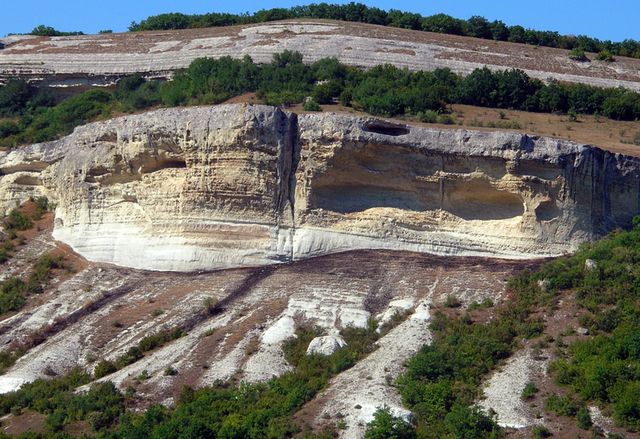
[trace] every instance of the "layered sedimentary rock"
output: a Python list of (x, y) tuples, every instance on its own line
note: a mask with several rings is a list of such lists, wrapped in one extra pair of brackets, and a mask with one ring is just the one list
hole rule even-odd
[(565, 141), (532, 137), (512, 132), (484, 132), (423, 128), (340, 114), (297, 115), (266, 106), (226, 105), (214, 107), (167, 109), (90, 124), (57, 141), (25, 147), (0, 156), (0, 199), (6, 210), (30, 196), (45, 195), (57, 204), (54, 236), (90, 259), (141, 268), (183, 271), (275, 263), (353, 249), (398, 249), (446, 255), (472, 255), (520, 258), (551, 256), (574, 250), (582, 242), (600, 236), (613, 228), (628, 226), (634, 214), (640, 212), (640, 160)]
[(270, 62), (274, 54), (289, 50), (299, 51), (309, 63), (324, 57), (335, 57), (345, 64), (368, 68), (387, 63), (413, 70), (432, 70), (438, 68), (449, 68), (460, 74), (469, 74), (473, 69), (487, 66), (492, 69), (518, 68), (541, 80), (553, 79), (606, 87), (623, 87), (640, 91), (640, 60), (618, 56), (615, 63), (597, 61), (587, 63), (571, 60), (566, 50), (401, 29), (357, 23), (307, 19), (226, 27), (59, 37), (11, 36), (0, 39), (6, 45), (0, 52), (0, 82), (18, 76), (50, 86), (63, 88), (113, 84), (122, 75), (140, 73), (152, 77), (170, 77), (173, 71), (187, 67), (195, 58), (231, 56), (240, 58), (248, 54), (257, 62)]

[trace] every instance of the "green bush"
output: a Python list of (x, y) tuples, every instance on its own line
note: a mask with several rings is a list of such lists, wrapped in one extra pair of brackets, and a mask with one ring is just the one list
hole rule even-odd
[(586, 407), (582, 407), (577, 413), (576, 416), (577, 424), (579, 428), (586, 430), (590, 429), (593, 424), (591, 418), (589, 411)]
[(25, 284), (21, 279), (12, 277), (2, 282), (0, 286), (0, 315), (12, 311), (16, 311), (22, 308), (26, 303), (27, 289)]
[(599, 51), (597, 55), (597, 60), (609, 62), (614, 62), (615, 58), (612, 53), (608, 50), (606, 49), (602, 49), (604, 50)]
[(4, 225), (5, 229), (9, 230), (20, 231), (28, 230), (33, 226), (33, 222), (31, 220), (26, 214), (21, 211), (17, 209), (13, 209), (5, 220)]
[(538, 389), (535, 385), (535, 384), (530, 382), (526, 384), (521, 393), (521, 397), (523, 400), (527, 400), (533, 398), (538, 391)]
[(93, 373), (95, 378), (98, 379), (108, 375), (118, 370), (117, 369), (114, 363), (106, 360), (102, 360), (97, 363), (94, 369)]
[(438, 113), (432, 110), (428, 110), (424, 112), (420, 111), (417, 114), (417, 118), (420, 122), (427, 123), (437, 123), (438, 119)]
[(322, 109), (318, 103), (314, 100), (311, 98), (307, 99), (306, 99), (304, 103), (303, 108), (304, 111), (313, 112), (317, 112), (322, 111)]
[(546, 400), (544, 404), (544, 408), (547, 412), (551, 412), (556, 414), (556, 415), (572, 417), (576, 416), (580, 408), (579, 404), (572, 398), (568, 396), (550, 395)]
[(36, 210), (33, 215), (33, 220), (37, 220), (41, 219), (42, 215), (48, 211), (49, 207), (49, 203), (47, 198), (43, 196), (40, 196), (34, 200)]
[(0, 121), (0, 138), (3, 138), (11, 136), (19, 133), (20, 132), (20, 128), (19, 127), (16, 123), (9, 121)]
[(589, 59), (586, 55), (585, 51), (581, 48), (577, 47), (570, 51), (569, 56), (570, 59), (581, 62), (585, 62), (589, 61)]
[(374, 419), (368, 424), (364, 435), (365, 439), (386, 439), (390, 438), (401, 439), (411, 439), (416, 438), (416, 433), (414, 428), (408, 423), (402, 419), (393, 415), (388, 407), (378, 408), (374, 415)]
[(541, 439), (551, 437), (552, 435), (548, 428), (544, 426), (538, 425), (537, 425), (533, 427), (532, 432), (532, 438), (537, 439)]
[(41, 25), (37, 25), (30, 33), (31, 35), (40, 36), (69, 36), (84, 35), (84, 32), (65, 32), (59, 31), (49, 26)]

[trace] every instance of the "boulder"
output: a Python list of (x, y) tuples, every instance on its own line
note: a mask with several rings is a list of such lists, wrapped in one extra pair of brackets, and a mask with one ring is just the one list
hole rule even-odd
[(345, 341), (341, 336), (337, 335), (328, 335), (314, 338), (310, 343), (307, 350), (306, 355), (319, 355), (328, 356), (339, 350), (347, 345)]

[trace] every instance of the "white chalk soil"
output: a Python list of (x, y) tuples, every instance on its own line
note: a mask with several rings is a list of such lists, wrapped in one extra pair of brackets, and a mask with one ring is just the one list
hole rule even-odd
[(403, 370), (404, 362), (426, 344), (431, 343), (431, 332), (429, 328), (429, 298), (418, 303), (410, 317), (400, 324), (379, 340), (377, 349), (350, 369), (342, 373), (333, 379), (327, 389), (317, 397), (321, 402), (320, 416), (316, 420), (328, 419), (333, 420), (343, 419), (347, 428), (341, 431), (341, 437), (347, 439), (363, 437), (366, 426), (372, 420), (377, 409), (387, 405), (395, 415), (409, 420), (412, 413), (403, 407), (400, 396), (393, 385), (394, 380)]
[(498, 424), (504, 427), (520, 429), (539, 423), (521, 398), (522, 391), (535, 375), (545, 373), (547, 362), (534, 359), (530, 349), (524, 349), (507, 360), (506, 364), (489, 378), (484, 387), (484, 399), (477, 404), (486, 411), (493, 410), (497, 415)]

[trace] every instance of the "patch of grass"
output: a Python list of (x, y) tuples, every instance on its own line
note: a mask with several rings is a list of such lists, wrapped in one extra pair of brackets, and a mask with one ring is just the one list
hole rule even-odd
[(44, 255), (35, 262), (28, 277), (26, 282), (17, 277), (11, 277), (0, 283), (0, 315), (13, 311), (19, 311), (26, 303), (27, 297), (32, 294), (37, 294), (43, 292), (43, 284), (48, 280), (51, 270), (55, 268), (63, 268), (63, 263), (62, 258), (57, 258), (50, 255)]
[(537, 425), (533, 427), (532, 432), (532, 438), (536, 439), (540, 439), (547, 438), (552, 436), (552, 434), (549, 429), (545, 426), (539, 425)]
[(444, 304), (445, 307), (452, 308), (457, 308), (461, 306), (462, 306), (462, 302), (459, 300), (457, 296), (451, 294), (446, 297)]
[(538, 389), (534, 383), (530, 382), (526, 384), (521, 393), (521, 399), (526, 400), (532, 399), (538, 391)]
[(203, 332), (202, 336), (205, 337), (209, 337), (215, 334), (215, 328), (210, 328)]
[(569, 396), (550, 395), (545, 401), (544, 406), (545, 411), (553, 413), (560, 416), (575, 417), (578, 412), (581, 408), (579, 403), (574, 399)]
[(480, 302), (474, 302), (470, 304), (468, 308), (470, 311), (484, 309), (493, 308), (494, 304), (493, 300), (489, 298), (485, 298)]

